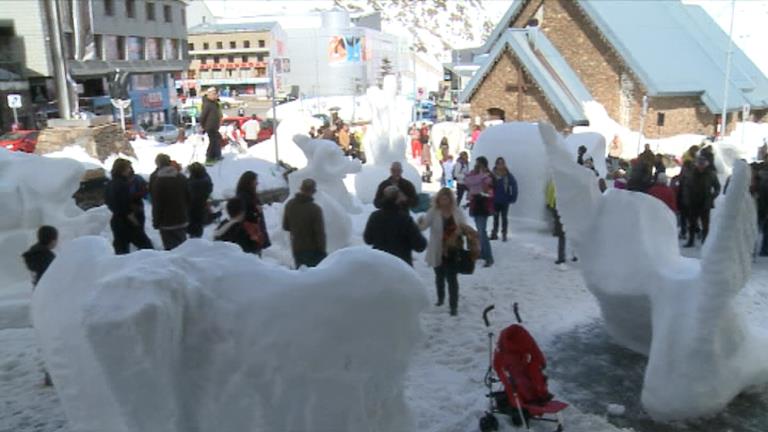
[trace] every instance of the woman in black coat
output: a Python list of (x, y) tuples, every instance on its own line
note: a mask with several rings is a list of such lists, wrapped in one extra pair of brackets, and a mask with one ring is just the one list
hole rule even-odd
[(190, 197), (189, 214), (189, 224), (187, 229), (188, 233), (191, 238), (198, 238), (202, 237), (204, 227), (207, 223), (209, 210), (208, 201), (213, 189), (212, 181), (205, 168), (201, 163), (193, 163), (188, 168), (189, 174), (189, 178), (187, 183)]
[(127, 254), (130, 250), (131, 243), (139, 249), (152, 249), (153, 245), (144, 230), (144, 223), (143, 198), (146, 194), (146, 187), (142, 188), (143, 183), (135, 176), (130, 162), (125, 159), (117, 158), (113, 164), (111, 172), (111, 180), (106, 187), (105, 196), (106, 205), (112, 213), (110, 224), (113, 234), (113, 245), (116, 254)]
[(258, 178), (257, 174), (252, 171), (246, 171), (241, 176), (238, 182), (236, 190), (236, 197), (242, 201), (245, 213), (244, 226), (248, 229), (252, 236), (253, 240), (259, 244), (258, 252), (271, 246), (271, 242), (268, 233), (262, 208), (262, 204), (257, 194)]

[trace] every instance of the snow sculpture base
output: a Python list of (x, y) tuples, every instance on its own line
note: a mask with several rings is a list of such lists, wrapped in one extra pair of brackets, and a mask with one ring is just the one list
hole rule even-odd
[(736, 164), (727, 195), (719, 202), (718, 212), (700, 260), (680, 256), (674, 216), (662, 202), (645, 194), (613, 189), (603, 195), (599, 193), (594, 174), (574, 162), (554, 128), (545, 124), (540, 126), (557, 186), (558, 204), (566, 232), (580, 258), (583, 276), (589, 289), (598, 298), (607, 330), (619, 343), (649, 356), (642, 392), (642, 405), (654, 419), (667, 421), (706, 416), (719, 412), (738, 394), (748, 387), (768, 383), (768, 338), (746, 325), (744, 318), (735, 305), (735, 298), (749, 277), (756, 230), (755, 209), (749, 190), (750, 168), (742, 161)]
[[(115, 257), (105, 239), (86, 236), (66, 245), (33, 296), (33, 317), (46, 360), (72, 429), (82, 432), (211, 431), (398, 431), (411, 430), (403, 395), (403, 380), (411, 355), (421, 335), (418, 313), (427, 305), (426, 294), (415, 272), (395, 257), (366, 248), (351, 248), (331, 254), (318, 268), (296, 272), (268, 264), (230, 244), (191, 239), (172, 252), (146, 251)], [(365, 279), (355, 278), (362, 268), (366, 271)]]

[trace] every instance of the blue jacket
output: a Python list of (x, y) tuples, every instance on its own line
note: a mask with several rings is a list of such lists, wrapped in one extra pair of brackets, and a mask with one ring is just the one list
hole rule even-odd
[(511, 204), (516, 202), (518, 194), (518, 189), (515, 177), (510, 172), (505, 176), (494, 176), (494, 204)]

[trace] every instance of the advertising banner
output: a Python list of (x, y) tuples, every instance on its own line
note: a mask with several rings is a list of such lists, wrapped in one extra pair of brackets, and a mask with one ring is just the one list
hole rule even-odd
[(367, 60), (365, 42), (365, 37), (357, 36), (332, 36), (329, 42), (328, 49), (328, 59), (330, 64), (360, 63)]

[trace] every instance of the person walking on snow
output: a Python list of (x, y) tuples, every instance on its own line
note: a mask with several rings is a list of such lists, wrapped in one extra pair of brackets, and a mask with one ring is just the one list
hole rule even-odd
[(299, 192), (285, 205), (283, 220), (283, 229), (290, 233), (291, 246), (296, 268), (303, 266), (310, 267), (316, 267), (326, 256), (326, 235), (322, 209), (312, 200), (316, 192), (316, 182), (310, 178), (302, 181)]
[(242, 129), (243, 127), (245, 137), (244, 138), (246, 143), (248, 147), (250, 147), (257, 144), (259, 132), (260, 132), (260, 123), (258, 118), (256, 114), (252, 114), (251, 118), (243, 124)]
[(418, 205), (418, 197), (414, 185), (409, 181), (402, 177), (403, 170), (401, 162), (393, 162), (390, 167), (390, 177), (380, 183), (378, 187), (374, 200), (374, 206), (378, 209), (383, 208), (384, 200), (384, 190), (390, 186), (396, 186), (406, 199), (398, 201), (402, 211), (407, 212)]
[(171, 250), (182, 244), (187, 238), (187, 228), (189, 224), (189, 209), (190, 197), (186, 178), (173, 163), (169, 162), (160, 166), (156, 172), (156, 176), (150, 184), (150, 194), (152, 202), (153, 226), (160, 231), (161, 237), (165, 250)]
[(459, 252), (462, 248), (462, 236), (467, 236), (470, 252), (475, 251), (471, 259), (476, 259), (479, 254), (479, 244), (477, 232), (468, 226), (464, 215), (457, 205), (452, 190), (443, 187), (434, 197), (430, 208), (427, 213), (419, 218), (418, 225), (421, 230), (431, 229), (426, 254), (426, 263), (434, 269), (437, 298), (436, 306), (443, 306), (445, 298), (445, 287), (447, 282), (450, 314), (456, 316), (458, 307), (459, 291), (458, 274)]
[(196, 162), (190, 165), (187, 169), (189, 173), (188, 185), (189, 191), (189, 224), (187, 230), (190, 238), (198, 238), (202, 237), (204, 228), (208, 221), (209, 207), (209, 198), (213, 189), (212, 181), (205, 168), (202, 164)]
[(412, 251), (422, 252), (426, 248), (427, 242), (409, 214), (402, 211), (403, 203), (407, 199), (396, 186), (389, 185), (383, 190), (380, 209), (372, 213), (367, 222), (363, 235), (365, 243), (376, 249), (389, 253), (400, 258), (412, 267)]
[(211, 164), (221, 159), (221, 137), (219, 130), (221, 125), (222, 115), (217, 89), (211, 86), (207, 91), (205, 97), (202, 98), (202, 107), (200, 119), (200, 123), (202, 128), (207, 134), (209, 142), (206, 157), (206, 163)]
[(701, 237), (702, 243), (706, 240), (709, 230), (710, 214), (711, 210), (714, 206), (714, 200), (719, 195), (721, 186), (718, 179), (715, 171), (710, 165), (709, 159), (704, 155), (699, 155), (696, 160), (695, 169), (691, 172), (691, 176), (684, 186), (686, 190), (684, 194), (685, 204), (689, 215), (688, 224), (689, 235), (688, 240), (684, 247), (689, 248), (694, 246), (696, 230), (701, 222)]
[(504, 158), (500, 157), (495, 160), (495, 166), (493, 171), (494, 181), (494, 201), (493, 228), (490, 240), (498, 240), (499, 219), (501, 219), (502, 242), (507, 242), (508, 224), (508, 212), (510, 204), (516, 203), (518, 192), (516, 178), (509, 172)]
[(453, 170), (453, 177), (456, 183), (456, 195), (457, 193), (456, 202), (457, 206), (460, 206), (463, 197), (467, 190), (465, 183), (465, 178), (469, 171), (469, 161), (467, 152), (461, 151), (458, 159), (454, 165)]
[(105, 196), (105, 203), (112, 214), (110, 225), (113, 235), (113, 247), (117, 255), (129, 253), (131, 244), (140, 249), (152, 249), (153, 245), (144, 230), (145, 219), (143, 198), (147, 195), (147, 185), (139, 176), (135, 176), (130, 161), (118, 157), (113, 163), (110, 182), (106, 185)]
[(261, 202), (257, 192), (258, 184), (258, 175), (252, 171), (246, 171), (240, 176), (236, 189), (236, 197), (242, 201), (245, 214), (243, 224), (244, 228), (247, 230), (253, 241), (257, 243), (256, 253), (260, 256), (262, 250), (272, 246), (267, 229)]
[(487, 231), (487, 224), (488, 218), (493, 212), (493, 205), (494, 201), (493, 190), (493, 180), (488, 167), (488, 160), (482, 156), (477, 158), (473, 171), (466, 175), (465, 180), (465, 184), (468, 190), (470, 215), (474, 218), (480, 241), (481, 249), (481, 257), (485, 262), (483, 267), (490, 267), (494, 262), (492, 251)]
[(214, 232), (214, 240), (229, 242), (239, 245), (244, 252), (257, 254), (259, 251), (259, 244), (253, 240), (244, 226), (245, 213), (243, 203), (240, 199), (234, 198), (227, 201), (226, 209), (230, 219), (224, 219)]

